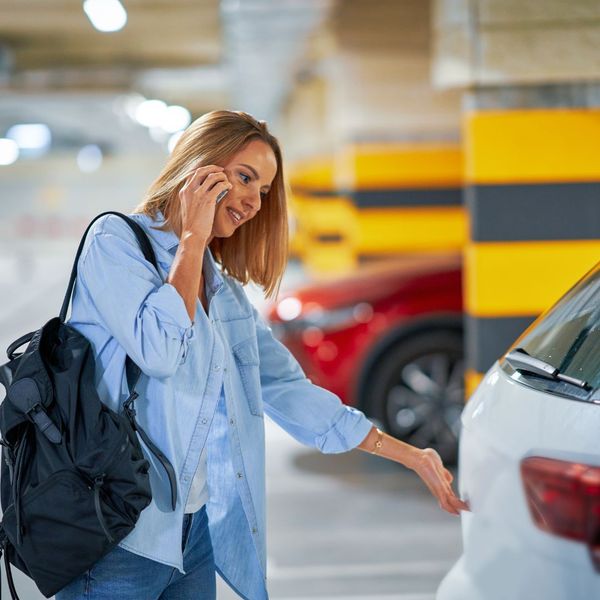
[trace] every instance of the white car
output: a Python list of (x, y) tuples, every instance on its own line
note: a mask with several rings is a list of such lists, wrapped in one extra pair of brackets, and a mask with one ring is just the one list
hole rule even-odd
[(459, 490), (461, 497), (470, 501), (471, 513), (462, 512), (463, 554), (443, 580), (437, 592), (436, 600), (600, 600), (600, 262), (556, 304), (537, 319), (487, 373), (463, 411), (459, 453)]

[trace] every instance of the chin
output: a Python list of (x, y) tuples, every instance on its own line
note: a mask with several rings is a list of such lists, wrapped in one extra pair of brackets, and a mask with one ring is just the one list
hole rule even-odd
[(222, 227), (222, 226), (214, 229), (213, 236), (219, 238), (227, 238), (232, 236), (235, 232), (237, 228), (233, 226), (229, 225), (230, 226)]

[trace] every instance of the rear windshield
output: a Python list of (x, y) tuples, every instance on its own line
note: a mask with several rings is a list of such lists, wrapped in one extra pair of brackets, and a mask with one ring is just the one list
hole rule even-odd
[(527, 353), (552, 365), (562, 373), (586, 381), (595, 388), (600, 387), (600, 263), (577, 284), (555, 305), (535, 322), (513, 346), (523, 348)]

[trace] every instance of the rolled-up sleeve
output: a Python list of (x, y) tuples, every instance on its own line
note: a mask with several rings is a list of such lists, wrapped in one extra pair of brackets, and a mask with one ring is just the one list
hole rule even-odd
[(258, 337), (260, 378), (265, 412), (268, 416), (301, 443), (316, 448), (324, 453), (338, 453), (350, 450), (359, 445), (366, 437), (373, 425), (361, 411), (343, 404), (339, 397), (331, 392), (313, 383), (308, 379), (297, 361), (286, 347), (273, 336), (271, 328), (253, 306), (254, 318)]
[(179, 364), (185, 361), (188, 347), (196, 333), (182, 297), (173, 285), (162, 282), (155, 268), (144, 257), (135, 237), (131, 239), (101, 230), (95, 233), (78, 263), (78, 282), (86, 289), (91, 305), (96, 309), (98, 322), (104, 326), (125, 350), (127, 354), (145, 374), (155, 377), (168, 377), (175, 373)]

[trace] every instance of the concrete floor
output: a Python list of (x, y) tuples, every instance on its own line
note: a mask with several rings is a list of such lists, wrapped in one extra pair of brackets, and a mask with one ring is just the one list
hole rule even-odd
[[(266, 418), (267, 442), (268, 582), (271, 599), (302, 600), (432, 600), (438, 583), (460, 553), (460, 520), (441, 511), (425, 487), (415, 475), (399, 465), (357, 450), (339, 455), (325, 455), (300, 445)], [(57, 248), (34, 251), (29, 248), (25, 259), (16, 260), (5, 253), (0, 263), (0, 293), (4, 299), (0, 312), (0, 362), (5, 362), (7, 345), (27, 332), (36, 329), (59, 312), (73, 255)], [(21, 600), (35, 600), (43, 598), (32, 582), (14, 570), (16, 583)], [(283, 287), (302, 280), (302, 272), (292, 264)], [(218, 600), (232, 600), (238, 597), (220, 581)], [(255, 290), (249, 290), (249, 296), (260, 306), (261, 302)], [(10, 597), (3, 572), (2, 591), (6, 599)], [(29, 270), (27, 276), (19, 266), (26, 264)], [(0, 385), (0, 401), (5, 395)]]

